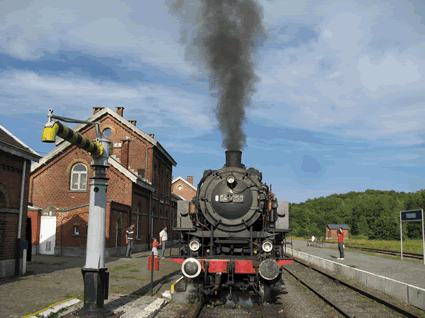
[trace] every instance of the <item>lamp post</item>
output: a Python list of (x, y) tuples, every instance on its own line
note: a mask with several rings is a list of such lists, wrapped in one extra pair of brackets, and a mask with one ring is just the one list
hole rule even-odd
[[(109, 274), (105, 265), (105, 243), (107, 188), (108, 184), (106, 174), (106, 170), (109, 166), (108, 159), (113, 150), (111, 142), (103, 137), (99, 127), (100, 123), (94, 122), (81, 121), (52, 115), (53, 110), (49, 108), (48, 121), (43, 131), (42, 142), (55, 142), (56, 135), (68, 141), (72, 144), (89, 152), (93, 159), (91, 166), (94, 171), (94, 175), (91, 179), (90, 186), (90, 197), (86, 255), (86, 261), (85, 266), (81, 269), (84, 282), (84, 306), (73, 315), (84, 317), (107, 317), (115, 314), (104, 307), (104, 299), (108, 299)], [(75, 123), (85, 123), (95, 125), (96, 133), (97, 137), (95, 141), (91, 141), (57, 121), (51, 121), (52, 118), (59, 119), (66, 122)]]

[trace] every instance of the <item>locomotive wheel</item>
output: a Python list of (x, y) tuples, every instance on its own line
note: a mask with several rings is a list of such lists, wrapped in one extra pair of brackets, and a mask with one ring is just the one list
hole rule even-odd
[(270, 296), (270, 285), (263, 280), (261, 280), (259, 286), (259, 288), (260, 300), (262, 304), (266, 304), (266, 303)]

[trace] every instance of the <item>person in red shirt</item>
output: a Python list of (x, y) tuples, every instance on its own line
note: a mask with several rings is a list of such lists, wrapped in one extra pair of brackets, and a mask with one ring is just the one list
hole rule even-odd
[(342, 228), (340, 227), (338, 230), (338, 247), (340, 254), (340, 258), (336, 258), (339, 260), (344, 260), (344, 250), (343, 245), (344, 233)]
[(152, 252), (154, 252), (154, 255), (156, 259), (158, 256), (158, 252), (157, 247), (162, 244), (158, 244), (157, 239), (153, 239), (153, 245)]

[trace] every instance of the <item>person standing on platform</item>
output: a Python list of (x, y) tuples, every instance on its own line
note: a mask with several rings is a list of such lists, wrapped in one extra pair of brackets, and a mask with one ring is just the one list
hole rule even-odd
[(126, 254), (126, 258), (131, 258), (131, 254), (133, 246), (134, 240), (135, 224), (132, 224), (126, 231), (126, 241), (127, 247)]
[(343, 245), (344, 234), (343, 229), (340, 227), (338, 230), (338, 248), (340, 253), (340, 257), (336, 259), (340, 260), (344, 260), (344, 243)]
[(308, 247), (309, 246), (313, 244), (315, 240), (314, 234), (312, 234), (311, 240), (307, 242)]
[(160, 245), (162, 246), (161, 253), (161, 259), (165, 259), (164, 254), (164, 250), (165, 252), (166, 245), (168, 238), (167, 231), (167, 227), (163, 227), (165, 228), (160, 232)]
[(158, 252), (157, 248), (159, 244), (158, 245), (157, 239), (153, 239), (153, 246), (152, 251), (154, 254), (155, 258), (159, 257), (158, 256)]

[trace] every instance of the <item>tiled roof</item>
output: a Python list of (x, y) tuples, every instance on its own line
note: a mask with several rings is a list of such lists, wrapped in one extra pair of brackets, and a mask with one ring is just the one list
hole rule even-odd
[(177, 200), (181, 200), (186, 201), (183, 197), (179, 195), (172, 192), (172, 194)]
[(350, 227), (346, 224), (329, 224), (326, 226), (330, 228), (329, 229), (333, 230), (335, 229), (339, 229), (340, 227), (345, 230), (350, 230)]
[(26, 145), (4, 127), (0, 124), (0, 150), (4, 151), (25, 159), (30, 160), (37, 162), (42, 158), (41, 156)]

